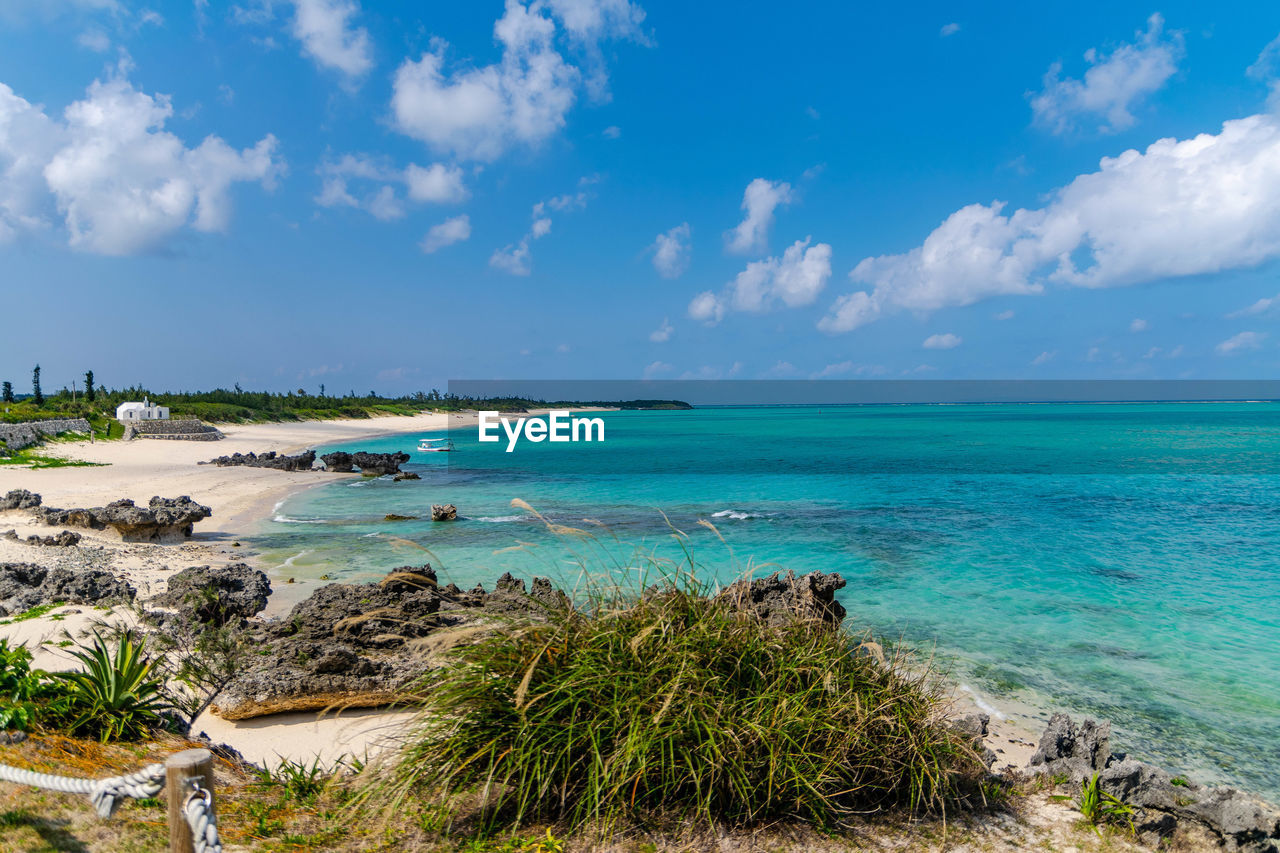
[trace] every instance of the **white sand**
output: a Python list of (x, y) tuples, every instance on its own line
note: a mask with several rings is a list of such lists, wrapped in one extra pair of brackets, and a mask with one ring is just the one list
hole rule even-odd
[[(143, 506), (151, 497), (188, 495), (213, 509), (214, 516), (196, 525), (194, 536), (184, 544), (124, 544), (113, 533), (81, 530), (82, 544), (74, 548), (45, 548), (0, 538), (0, 562), (29, 562), (45, 565), (101, 566), (127, 578), (145, 599), (163, 591), (172, 572), (193, 565), (221, 565), (246, 559), (233, 543), (291, 493), (340, 478), (360, 475), (197, 465), (216, 456), (253, 452), (293, 453), (323, 445), (401, 433), (429, 433), (476, 423), (474, 414), (425, 414), (411, 417), (384, 417), (362, 420), (219, 426), (227, 438), (216, 442), (153, 440), (60, 443), (44, 446), (42, 454), (108, 464), (104, 467), (71, 467), (36, 470), (0, 465), (0, 494), (20, 488), (42, 494), (44, 505), (64, 508), (98, 506), (128, 496)], [(407, 713), (347, 712), (341, 715), (288, 714), (233, 723), (204, 715), (193, 730), (207, 732), (215, 742), (228, 743), (254, 762), (277, 763), (281, 757), (310, 762), (317, 754), (327, 766), (346, 753), (362, 758), (408, 717)], [(71, 605), (37, 618), (0, 626), (0, 636), (33, 648), (36, 667), (64, 670), (73, 664), (56, 643), (91, 626), (94, 620), (113, 616), (90, 606)], [(14, 528), (20, 536), (53, 534), (57, 530), (33, 523), (27, 511), (0, 512), (0, 532)]]

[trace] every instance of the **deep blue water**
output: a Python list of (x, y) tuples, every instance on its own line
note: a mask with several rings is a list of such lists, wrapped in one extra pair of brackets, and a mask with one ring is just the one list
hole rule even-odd
[[(391, 567), (428, 560), (461, 586), (490, 583), (504, 570), (576, 583), (584, 559), (596, 571), (641, 549), (672, 560), (682, 556), (673, 527), (707, 574), (728, 580), (747, 570), (839, 571), (849, 583), (840, 596), (854, 624), (936, 655), (952, 674), (995, 702), (1102, 715), (1115, 721), (1121, 747), (1210, 781), (1229, 781), (1280, 799), (1280, 404), (1025, 405), (703, 409), (691, 411), (607, 413), (604, 444), (480, 445), (473, 429), (453, 432), (457, 454), (414, 454), (417, 435), (372, 440), (340, 449), (406, 450), (422, 481), (339, 480), (303, 493), (283, 504), (255, 541), (281, 577), (371, 579)], [(432, 503), (456, 503), (465, 519), (455, 524), (383, 521), (385, 514), (426, 515)], [(555, 535), (529, 513), (510, 504), (522, 498), (553, 522), (596, 531), (593, 542)]]

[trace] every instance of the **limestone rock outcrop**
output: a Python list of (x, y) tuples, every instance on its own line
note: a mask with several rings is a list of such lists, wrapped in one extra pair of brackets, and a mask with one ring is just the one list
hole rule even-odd
[(138, 507), (129, 499), (115, 501), (104, 507), (69, 509), (44, 507), (37, 509), (36, 517), (44, 523), (53, 526), (66, 526), (100, 530), (111, 528), (118, 532), (124, 542), (175, 542), (191, 536), (194, 524), (212, 515), (211, 508), (194, 502), (188, 495), (174, 499), (153, 497), (147, 507)]
[(765, 578), (745, 579), (734, 582), (720, 592), (716, 599), (728, 601), (737, 608), (753, 611), (768, 624), (783, 624), (797, 618), (822, 622), (837, 627), (846, 615), (845, 609), (835, 598), (835, 593), (846, 585), (846, 581), (837, 573), (814, 572), (799, 576), (788, 570), (785, 574), (775, 573)]
[(130, 601), (135, 597), (136, 591), (130, 584), (117, 578), (108, 571), (95, 569), (73, 571), (65, 568), (49, 568), (26, 563), (0, 563), (0, 614), (13, 615), (41, 605), (54, 603), (89, 604)]

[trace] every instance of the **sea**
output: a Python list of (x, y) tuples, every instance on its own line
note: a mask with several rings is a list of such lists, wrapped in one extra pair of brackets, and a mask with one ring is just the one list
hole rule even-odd
[[(1206, 782), (1235, 784), (1280, 803), (1280, 403), (1041, 404), (733, 407), (591, 413), (605, 422), (603, 443), (479, 443), (475, 427), (442, 433), (389, 436), (325, 449), (409, 452), (416, 480), (341, 478), (308, 489), (281, 503), (251, 539), (276, 584), (315, 580), (369, 581), (398, 566), (429, 564), (460, 588), (491, 584), (504, 571), (528, 579), (540, 574), (573, 591), (608, 578), (643, 584), (681, 570), (710, 585), (775, 571), (838, 572), (848, 583), (839, 593), (850, 628), (908, 648), (937, 667), (990, 711), (1044, 719), (1054, 709), (1113, 721), (1113, 747)], [(450, 437), (455, 453), (416, 453), (420, 437)], [(431, 523), (430, 505), (451, 503), (460, 511), (454, 523)]]

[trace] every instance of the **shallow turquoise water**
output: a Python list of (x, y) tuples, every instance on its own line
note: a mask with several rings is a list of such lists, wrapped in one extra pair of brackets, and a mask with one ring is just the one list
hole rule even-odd
[[(369, 579), (391, 567), (429, 560), (460, 586), (491, 582), (500, 572), (549, 575), (571, 585), (579, 573), (572, 557), (595, 546), (568, 546), (510, 500), (520, 497), (556, 522), (582, 527), (584, 517), (603, 524), (600, 541), (616, 556), (636, 545), (679, 557), (668, 523), (683, 532), (706, 570), (731, 579), (750, 565), (775, 563), (798, 571), (839, 571), (849, 582), (840, 595), (852, 623), (936, 653), (958, 678), (990, 697), (1110, 717), (1122, 747), (1210, 781), (1231, 781), (1280, 800), (1280, 404), (1146, 404), (757, 408), (608, 413), (605, 444), (521, 444), (514, 454), (455, 430), (456, 454), (414, 454), (417, 435), (379, 439), (341, 448), (410, 452), (421, 481), (340, 480), (286, 501), (255, 541), (284, 576)], [(456, 503), (465, 519), (455, 524), (383, 521), (384, 514), (428, 515), (431, 503)], [(712, 521), (728, 545), (697, 520)], [(431, 558), (397, 539), (430, 549)]]

